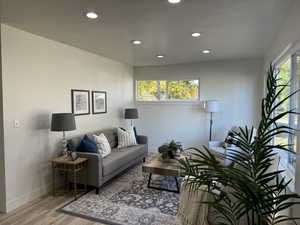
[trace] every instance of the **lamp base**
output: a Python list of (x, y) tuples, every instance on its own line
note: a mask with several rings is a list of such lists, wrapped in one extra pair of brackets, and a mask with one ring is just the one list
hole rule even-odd
[(63, 131), (63, 137), (61, 141), (62, 147), (62, 156), (66, 158), (69, 157), (68, 149), (67, 146), (67, 142), (66, 138), (65, 131)]

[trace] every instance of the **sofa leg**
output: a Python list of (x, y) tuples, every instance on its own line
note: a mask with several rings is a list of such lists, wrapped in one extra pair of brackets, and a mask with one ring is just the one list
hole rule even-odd
[(99, 192), (99, 187), (97, 187), (96, 189), (96, 193), (98, 196)]
[(143, 161), (144, 164), (146, 162), (146, 158), (144, 156)]

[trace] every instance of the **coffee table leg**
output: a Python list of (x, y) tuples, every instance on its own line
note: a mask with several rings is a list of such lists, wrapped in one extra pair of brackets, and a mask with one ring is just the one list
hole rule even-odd
[(150, 173), (149, 176), (148, 180), (148, 184), (147, 187), (150, 188), (151, 188), (150, 183), (151, 183), (152, 173)]
[(177, 192), (180, 193), (180, 189), (178, 181), (176, 176), (174, 177), (175, 179), (177, 190)]

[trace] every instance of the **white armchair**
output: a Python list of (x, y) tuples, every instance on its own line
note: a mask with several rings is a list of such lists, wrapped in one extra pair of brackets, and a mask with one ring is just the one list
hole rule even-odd
[(225, 142), (219, 141), (210, 141), (208, 145), (208, 148), (211, 150), (213, 150), (220, 153), (224, 154), (226, 153)]
[[(214, 225), (215, 218), (213, 213), (211, 213), (207, 204), (203, 203), (212, 200), (212, 196), (207, 192), (207, 186), (203, 186), (197, 190), (191, 191), (190, 185), (187, 181), (188, 177), (183, 180), (181, 187), (180, 200), (180, 206), (178, 214), (178, 217), (182, 225)], [(223, 155), (226, 155), (226, 149), (222, 146), (224, 146), (224, 142), (212, 141), (208, 144), (209, 151), (217, 157), (221, 163), (225, 163)]]
[(208, 147), (210, 148), (215, 147), (224, 147), (225, 142), (221, 141), (209, 141)]
[(200, 189), (194, 191), (190, 191), (190, 184), (185, 181), (183, 181), (181, 187), (180, 202), (180, 206), (178, 214), (178, 218), (180, 222), (181, 225), (212, 225), (214, 224), (210, 221), (214, 221), (214, 219), (212, 215), (210, 215), (209, 210), (210, 212), (208, 205), (203, 203), (204, 202), (212, 200), (210, 195), (207, 191), (207, 187), (199, 188)]

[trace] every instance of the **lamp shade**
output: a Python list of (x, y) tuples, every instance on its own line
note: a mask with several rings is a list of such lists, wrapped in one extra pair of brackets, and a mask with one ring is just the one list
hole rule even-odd
[(75, 119), (73, 114), (71, 113), (53, 113), (52, 116), (51, 127), (51, 131), (71, 131), (76, 129)]
[(207, 100), (209, 101), (205, 101), (205, 105), (204, 107), (206, 112), (210, 112), (208, 113), (215, 112), (219, 112), (220, 110), (220, 102), (217, 100)]
[(138, 119), (138, 110), (135, 108), (129, 108), (125, 109), (125, 119)]

